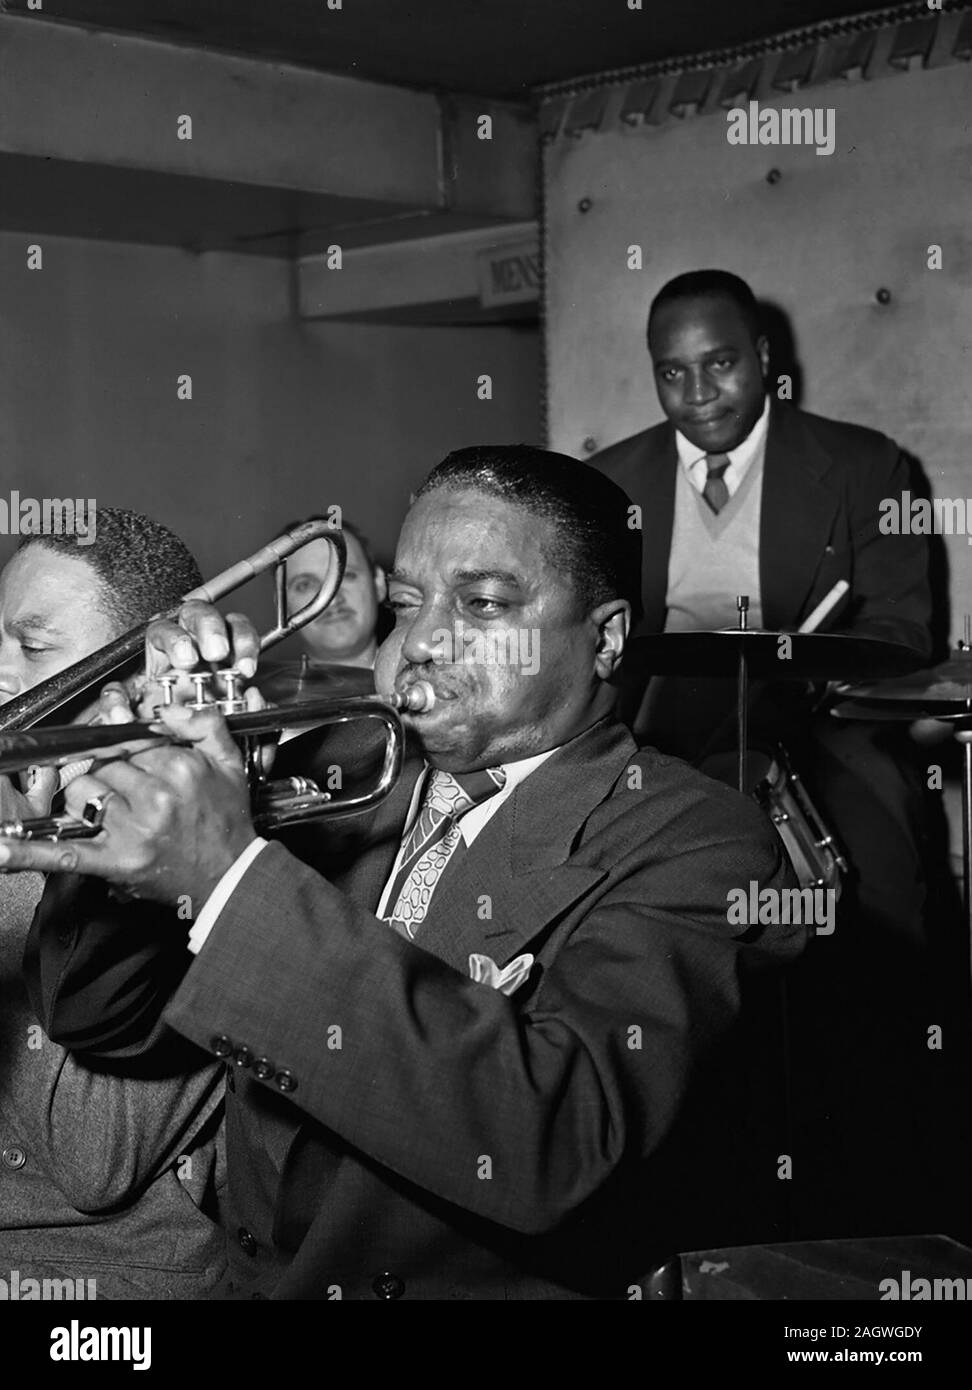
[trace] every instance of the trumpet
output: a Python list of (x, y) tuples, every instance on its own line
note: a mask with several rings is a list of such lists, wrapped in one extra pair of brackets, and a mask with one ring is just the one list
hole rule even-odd
[[(207, 697), (212, 672), (192, 673), (197, 692), (190, 709), (219, 708), (243, 752), (256, 828), (266, 832), (325, 816), (353, 814), (371, 809), (389, 794), (400, 773), (404, 755), (404, 734), (399, 714), (431, 710), (435, 697), (431, 686), (421, 681), (386, 696), (368, 695), (322, 699), (248, 712), (240, 687), (241, 673), (232, 669), (216, 672), (225, 685), (225, 695), (214, 700)], [(77, 697), (130, 667), (144, 646), (147, 622), (0, 707), (0, 774), (35, 766), (63, 767), (103, 750), (136, 741), (175, 742), (168, 731), (146, 719), (118, 725), (71, 725), (30, 730), (32, 726)], [(217, 601), (247, 581), (272, 568), (277, 572), (275, 625), (259, 639), (261, 653), (315, 619), (333, 599), (342, 581), (346, 559), (346, 544), (342, 533), (323, 520), (303, 522), (188, 594), (182, 600)], [(380, 724), (385, 740), (381, 765), (374, 786), (353, 797), (336, 798), (308, 778), (298, 776), (270, 781), (262, 769), (261, 746), (268, 736), (288, 729), (298, 731), (368, 719)], [(332, 546), (332, 562), (316, 595), (295, 614), (287, 615), (283, 583), (279, 582), (283, 560), (311, 540), (325, 538)], [(19, 840), (92, 838), (102, 831), (103, 806), (89, 801), (80, 819), (67, 816), (32, 817), (0, 822), (0, 836)], [(163, 705), (172, 704), (177, 675), (160, 676)], [(175, 619), (181, 605), (157, 616)]]
[[(250, 787), (254, 824), (258, 831), (267, 832), (326, 816), (354, 814), (373, 808), (388, 795), (400, 775), (404, 752), (404, 735), (399, 712), (427, 712), (435, 704), (431, 685), (420, 680), (403, 691), (394, 691), (388, 696), (371, 695), (325, 699), (242, 713), (226, 713), (228, 707), (239, 703), (233, 690), (227, 700), (192, 703), (191, 708), (219, 708), (225, 713), (228, 730), (242, 745)], [(258, 755), (261, 737), (287, 729), (302, 731), (369, 718), (379, 722), (386, 736), (382, 764), (373, 788), (353, 797), (337, 799), (303, 776), (267, 781)], [(62, 767), (97, 752), (134, 741), (176, 742), (169, 732), (148, 720), (116, 725), (51, 727), (32, 732), (0, 735), (0, 773), (9, 773), (30, 766)], [(104, 805), (88, 802), (80, 819), (67, 816), (36, 817), (0, 822), (0, 837), (20, 840), (92, 838), (101, 831)]]

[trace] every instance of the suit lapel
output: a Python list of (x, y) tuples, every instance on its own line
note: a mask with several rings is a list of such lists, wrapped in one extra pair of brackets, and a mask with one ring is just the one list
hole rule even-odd
[(627, 730), (612, 720), (601, 722), (562, 748), (523, 782), (467, 849), (462, 848), (437, 887), (416, 942), (467, 976), (470, 953), (485, 953), (501, 966), (532, 945), (538, 950), (544, 931), (604, 878), (608, 870), (568, 862), (578, 830), (608, 793), (637, 749)]
[(334, 877), (333, 882), (359, 904), (373, 912), (377, 911), (383, 889), (392, 870), (400, 845), (402, 832), (416, 782), (424, 769), (424, 764), (416, 758), (407, 762), (403, 773), (392, 792), (373, 814), (363, 829), (360, 851), (346, 871)]
[(657, 431), (652, 431), (652, 445), (645, 453), (637, 481), (633, 480), (628, 490), (642, 510), (642, 592), (644, 611), (642, 630), (646, 632), (661, 632), (665, 623), (669, 557), (673, 534), (677, 459), (674, 428), (667, 424)]
[(661, 631), (664, 627), (669, 555), (673, 530), (677, 456), (674, 428), (667, 421), (614, 446), (591, 460), (627, 493), (632, 502), (640, 508), (642, 529), (642, 592), (644, 619), (638, 630), (639, 634)]
[(760, 575), (763, 627), (774, 630), (794, 626), (803, 613), (831, 537), (840, 502), (838, 494), (827, 484), (832, 462), (803, 424), (797, 411), (774, 406), (771, 410), (765, 457), (760, 527)]

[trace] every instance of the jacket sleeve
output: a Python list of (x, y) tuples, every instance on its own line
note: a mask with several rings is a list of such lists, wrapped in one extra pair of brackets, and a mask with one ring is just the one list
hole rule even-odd
[(900, 498), (907, 492), (917, 495), (910, 462), (891, 440), (880, 436), (880, 446), (867, 466), (851, 470), (849, 516), (854, 567), (851, 602), (839, 626), (846, 630), (889, 640), (908, 646), (924, 658), (930, 656), (932, 605), (929, 572), (930, 549), (925, 535), (884, 533), (881, 529), (883, 500)]
[[(659, 860), (638, 847), (603, 882), (525, 1005), (467, 977), (382, 924), (276, 844), (251, 864), (172, 1001), (169, 1022), (202, 1046), (245, 1048), (263, 1065), (251, 1072), (374, 1161), (465, 1210), (529, 1235), (552, 1229), (600, 1187), (625, 1159), (647, 1157), (666, 1137), (700, 1063), (717, 1052), (738, 1019), (744, 982), (751, 965), (793, 957), (803, 944), (803, 928), (730, 926), (726, 908), (728, 890), (738, 885), (740, 864), (765, 887), (792, 883), (771, 833), (756, 841), (743, 813), (740, 827), (724, 826)], [(515, 915), (520, 904), (507, 893), (506, 910)], [(586, 873), (567, 863), (556, 874)]]
[(173, 1076), (199, 1064), (199, 1052), (170, 1030), (162, 1020), (163, 1008), (193, 959), (187, 949), (188, 923), (179, 923), (175, 911), (152, 903), (120, 900), (103, 881), (74, 874), (50, 875), (33, 920), (24, 955), (23, 974), (33, 1009), (48, 1036), (63, 1047), (100, 1061), (127, 1061), (129, 1074)]
[[(200, 1167), (210, 1160), (198, 1151), (214, 1139), (222, 1111), (223, 1071), (198, 1053), (195, 1069), (177, 1076), (135, 1077), (118, 1075), (90, 1064), (43, 1038), (18, 1053), (16, 1063), (3, 1069), (2, 1102), (5, 1121), (27, 1145), (33, 1158), (76, 1210), (89, 1213), (107, 1212), (132, 1205), (148, 1186), (177, 1160), (189, 1158)], [(203, 1191), (208, 1174), (186, 1169), (187, 1189)]]
[[(34, 1009), (48, 1036), (35, 1027), (26, 1039), (9, 1037), (13, 1020), (1, 1020), (2, 1051), (11, 1057), (0, 1078), (3, 1112), (55, 1185), (77, 1210), (92, 1213), (114, 1210), (132, 1204), (155, 1178), (181, 1157), (191, 1157), (202, 1166), (209, 1160), (197, 1151), (214, 1139), (222, 1110), (223, 1072), (208, 1056), (163, 1025), (160, 1015), (176, 977), (177, 951), (163, 951), (167, 938), (149, 927), (162, 924), (163, 912), (146, 904), (123, 904), (111, 898), (104, 884), (63, 874), (49, 880), (37, 912), (25, 956), (25, 976)], [(81, 942), (83, 923), (85, 951), (72, 986), (69, 966)], [(188, 1169), (186, 1187), (201, 1192), (206, 1175)], [(80, 1050), (76, 1056), (50, 1038), (51, 1031)], [(103, 1057), (127, 1058), (123, 1066), (97, 1057), (99, 1047)], [(166, 921), (169, 942), (174, 935), (172, 922)], [(27, 1020), (25, 1005), (18, 1020)]]

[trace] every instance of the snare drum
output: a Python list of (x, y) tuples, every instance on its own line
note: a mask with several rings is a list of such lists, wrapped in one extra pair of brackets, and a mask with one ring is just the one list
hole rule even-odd
[[(746, 759), (746, 789), (768, 816), (783, 843), (801, 887), (833, 889), (839, 899), (843, 878), (848, 866), (835, 838), (816, 809), (799, 776), (793, 769), (784, 748), (780, 744), (773, 755), (757, 750), (749, 750)], [(736, 753), (716, 755), (705, 760), (699, 770), (735, 787), (737, 762)]]

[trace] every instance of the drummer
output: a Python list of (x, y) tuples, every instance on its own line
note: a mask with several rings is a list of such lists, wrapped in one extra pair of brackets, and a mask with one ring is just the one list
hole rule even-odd
[[(793, 633), (843, 579), (849, 588), (817, 630), (826, 631), (893, 641), (925, 660), (931, 650), (927, 539), (916, 535), (884, 535), (879, 529), (881, 501), (914, 489), (907, 460), (891, 440), (872, 430), (811, 415), (775, 398), (769, 388), (769, 347), (753, 293), (745, 282), (722, 270), (703, 270), (672, 279), (656, 295), (648, 319), (648, 349), (665, 423), (617, 443), (594, 459), (642, 509), (644, 634), (736, 627), (736, 595), (749, 595), (749, 626)], [(937, 961), (946, 918), (925, 909), (923, 773), (903, 725), (836, 720), (820, 708), (821, 685), (757, 681), (750, 686), (748, 747), (781, 744), (849, 862), (834, 933), (814, 942), (789, 990), (791, 1136), (798, 1179), (793, 1192), (794, 1235), (812, 1237), (946, 1229), (954, 1194), (934, 1155), (956, 1152), (950, 1118), (960, 1102), (953, 1082), (927, 1047), (927, 1023), (942, 1017), (947, 973)], [(735, 680), (706, 678), (631, 681), (627, 705), (637, 736), (731, 781), (736, 770)]]
[[(902, 644), (925, 659), (931, 651), (927, 539), (879, 532), (880, 502), (913, 488), (907, 461), (893, 441), (872, 430), (811, 415), (772, 397), (768, 388), (770, 349), (753, 292), (743, 280), (723, 270), (701, 270), (680, 276), (663, 286), (650, 307), (647, 337), (657, 396), (668, 422), (625, 439), (592, 460), (623, 486), (640, 509), (644, 543), (644, 633), (701, 630), (737, 625), (736, 595), (749, 595), (749, 626), (794, 632), (841, 578), (850, 587), (822, 624), (822, 630), (876, 637)], [(921, 793), (903, 736), (898, 745), (871, 725), (846, 725), (823, 715), (809, 720), (812, 692), (796, 684), (753, 693), (749, 726), (756, 741), (783, 742), (850, 857), (854, 872), (845, 893), (879, 929), (916, 941), (924, 890), (917, 842)], [(656, 681), (633, 708), (634, 728), (643, 740), (696, 762), (734, 746), (734, 681)]]

